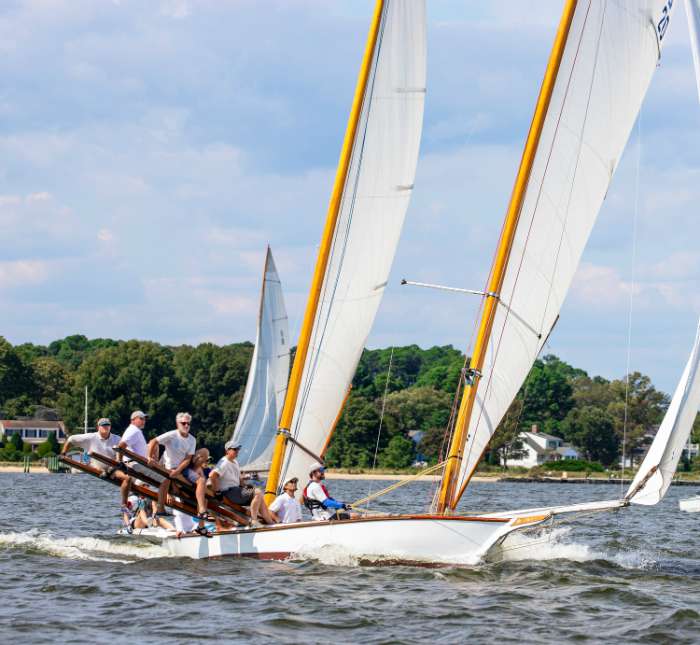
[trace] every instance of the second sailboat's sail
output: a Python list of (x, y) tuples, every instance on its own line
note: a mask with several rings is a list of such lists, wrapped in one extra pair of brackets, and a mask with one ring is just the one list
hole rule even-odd
[(266, 256), (255, 346), (243, 400), (233, 436), (242, 446), (240, 457), (244, 470), (266, 470), (269, 466), (274, 440), (287, 386), (290, 360), (288, 334), (288, 321), (280, 281), (269, 246)]
[(448, 504), (454, 508), (492, 435), (521, 386), (557, 318), (593, 226), (659, 60), (673, 0), (610, 2), (601, 0), (575, 1), (561, 60), (539, 138), (520, 211), (481, 372), (474, 375), (478, 384), (458, 477)]
[[(322, 454), (348, 391), (385, 288), (413, 187), (422, 127), (426, 77), (425, 7), (423, 0), (386, 0), (382, 7), (378, 32), (355, 136), (329, 255), (290, 431), (291, 435), (313, 453)], [(307, 478), (309, 464), (315, 459), (290, 441), (280, 482), (293, 476)]]

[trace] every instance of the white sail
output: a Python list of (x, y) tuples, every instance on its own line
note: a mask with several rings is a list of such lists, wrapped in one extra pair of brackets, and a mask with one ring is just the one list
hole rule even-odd
[(491, 437), (525, 379), (558, 316), (582, 254), (658, 62), (673, 0), (607, 2), (600, 0), (577, 2), (529, 179), (478, 388), (458, 481), (460, 492), (472, 474)]
[(693, 348), (682, 376), (675, 391), (669, 407), (653, 441), (627, 493), (630, 502), (643, 505), (654, 505), (662, 499), (670, 485), (684, 447), (688, 439), (700, 405), (700, 322)]
[(240, 459), (244, 469), (253, 470), (263, 470), (269, 467), (278, 422), (286, 391), (289, 372), (288, 320), (280, 281), (269, 246), (266, 256), (255, 346), (241, 408), (232, 438), (241, 443)]
[[(422, 127), (426, 77), (426, 21), (424, 0), (387, 0), (382, 9), (378, 34), (329, 258), (291, 427), (290, 433), (312, 453), (322, 454), (348, 391), (385, 288), (413, 187)], [(314, 458), (289, 441), (280, 482), (294, 476), (303, 481)]]
[(700, 99), (700, 0), (685, 0), (686, 13), (688, 21), (692, 53), (699, 99)]

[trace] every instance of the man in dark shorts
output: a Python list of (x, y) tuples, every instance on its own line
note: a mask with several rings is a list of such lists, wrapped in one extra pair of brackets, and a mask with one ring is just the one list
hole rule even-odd
[(230, 502), (243, 506), (250, 506), (251, 527), (259, 526), (257, 519), (259, 514), (267, 524), (274, 524), (274, 520), (264, 501), (262, 491), (251, 486), (241, 485), (240, 468), (236, 458), (242, 445), (231, 440), (225, 444), (225, 454), (209, 474), (209, 480), (215, 492), (219, 492)]

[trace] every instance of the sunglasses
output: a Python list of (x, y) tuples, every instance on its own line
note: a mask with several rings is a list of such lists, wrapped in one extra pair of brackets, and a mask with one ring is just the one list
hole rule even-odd
[(191, 424), (190, 422), (180, 421), (179, 423), (182, 425), (186, 426), (190, 426)]

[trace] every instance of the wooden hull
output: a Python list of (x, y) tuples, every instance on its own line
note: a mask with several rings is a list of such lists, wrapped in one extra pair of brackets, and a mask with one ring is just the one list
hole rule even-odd
[(211, 538), (192, 536), (165, 539), (163, 543), (172, 555), (197, 559), (224, 556), (253, 557), (263, 559), (286, 559), (292, 557), (348, 557), (382, 563), (451, 564), (473, 565), (485, 556), (489, 550), (513, 530), (538, 523), (503, 519), (451, 516), (418, 516), (405, 515), (330, 522), (308, 522), (218, 533)]

